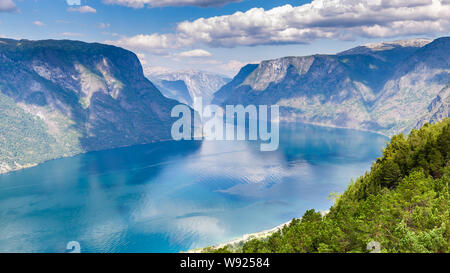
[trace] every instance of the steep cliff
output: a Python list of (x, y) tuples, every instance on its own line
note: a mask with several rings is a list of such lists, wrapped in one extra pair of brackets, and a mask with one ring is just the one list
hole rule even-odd
[[(257, 65), (250, 65), (243, 68), (233, 81), (221, 88), (215, 95), (213, 102), (220, 104), (277, 104), (281, 106), (282, 119), (286, 120), (376, 131), (388, 135), (409, 131), (416, 126), (419, 120), (434, 121), (425, 117), (430, 104), (450, 81), (450, 37), (433, 40), (419, 39), (365, 45), (334, 55), (317, 55), (302, 57), (287, 57), (274, 60), (264, 61)], [(439, 118), (448, 116), (448, 111), (438, 115), (431, 115)]]
[(150, 81), (145, 78), (140, 62), (134, 53), (123, 49), (107, 45), (64, 40), (60, 41), (51, 40), (37, 41), (0, 39), (0, 100), (2, 124), (0, 135), (1, 146), (0, 151), (0, 173), (35, 164), (49, 159), (77, 154), (82, 152), (147, 143), (170, 138), (170, 130), (172, 123), (169, 112), (178, 102), (164, 97)]

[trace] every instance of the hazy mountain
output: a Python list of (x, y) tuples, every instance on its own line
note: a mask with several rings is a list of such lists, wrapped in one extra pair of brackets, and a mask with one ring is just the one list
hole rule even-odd
[(90, 151), (146, 143), (170, 138), (170, 129), (173, 121), (170, 117), (171, 108), (178, 103), (163, 96), (144, 75), (140, 62), (134, 53), (123, 49), (107, 45), (68, 41), (56, 41), (52, 40), (38, 41), (0, 39), (0, 172), (18, 169), (50, 159)]
[(161, 93), (168, 98), (174, 99), (178, 101), (189, 105), (193, 105), (193, 100), (189, 91), (189, 90), (184, 81), (180, 80), (169, 81), (167, 80), (157, 80), (157, 86)]
[[(445, 88), (450, 82), (450, 37), (433, 40), (418, 39), (365, 45), (334, 55), (317, 55), (302, 57), (287, 57), (274, 60), (264, 61), (258, 65), (249, 65), (244, 67), (235, 78), (216, 93), (213, 102), (220, 104), (277, 104), (281, 106), (282, 120), (294, 121), (377, 131), (389, 135), (401, 132), (406, 132), (417, 126), (419, 122), (432, 121), (448, 115), (448, 103), (438, 103), (448, 101), (448, 93)], [(434, 100), (437, 108), (431, 106)]]
[[(192, 70), (186, 71), (159, 71), (156, 69), (146, 69), (145, 73), (148, 78), (157, 85), (157, 86), (165, 96), (184, 102), (191, 105), (196, 98), (203, 97), (203, 104), (209, 104), (212, 100), (214, 93), (231, 80), (225, 76), (216, 74)], [(186, 99), (185, 89), (185, 85), (189, 91), (190, 99)], [(179, 82), (179, 81), (185, 82), (183, 84)]]

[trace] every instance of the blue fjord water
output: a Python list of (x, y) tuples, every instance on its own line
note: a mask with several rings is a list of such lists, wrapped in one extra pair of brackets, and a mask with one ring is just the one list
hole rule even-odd
[(357, 178), (370, 168), (371, 163), (379, 156), (388, 139), (382, 136), (366, 132), (306, 125), (282, 126), (280, 134), (280, 149), (275, 152), (259, 152), (259, 143), (241, 142), (168, 142), (97, 152), (51, 161), (36, 167), (0, 176), (0, 252), (64, 252), (68, 241), (79, 241), (82, 252), (177, 252), (227, 241), (246, 234), (272, 228), (295, 217), (300, 217), (306, 209), (326, 210), (332, 204), (328, 197), (331, 192), (343, 192), (352, 178)]

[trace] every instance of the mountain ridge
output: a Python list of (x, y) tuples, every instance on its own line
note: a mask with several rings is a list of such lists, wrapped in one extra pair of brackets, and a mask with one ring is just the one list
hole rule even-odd
[[(220, 88), (231, 80), (227, 77), (223, 75), (193, 70), (171, 71), (164, 71), (158, 72), (146, 67), (145, 74), (152, 82), (154, 82), (164, 95), (169, 98), (175, 99), (192, 106), (194, 101), (202, 98), (204, 104), (210, 104), (212, 100), (214, 93)], [(187, 87), (188, 94), (186, 94), (186, 89)], [(183, 81), (182, 85), (179, 81)], [(184, 83), (185, 87), (182, 86)], [(170, 87), (167, 86), (168, 83)]]
[[(0, 172), (7, 172), (55, 158), (70, 156), (84, 152), (135, 145), (170, 139), (170, 127), (174, 120), (170, 116), (170, 111), (178, 102), (164, 97), (152, 83), (144, 76), (142, 67), (136, 55), (124, 49), (108, 45), (66, 40), (44, 40), (40, 41), (0, 39), (0, 91), (5, 107), (2, 118), (10, 124), (10, 128), (3, 128), (2, 137), (15, 128), (22, 128), (21, 123), (25, 120), (37, 120), (43, 126), (32, 125), (23, 127), (29, 132), (16, 135), (20, 138), (15, 140), (3, 137), (4, 147), (9, 147), (0, 150), (1, 166)], [(47, 143), (47, 151), (43, 155), (37, 152), (29, 136), (33, 136)], [(22, 119), (15, 118), (20, 111)]]
[[(67, 40), (43, 40), (39, 41), (0, 39), (0, 103), (2, 127), (0, 133), (3, 144), (0, 150), (0, 173), (8, 172), (37, 164), (51, 159), (75, 155), (84, 152), (142, 144), (170, 139), (170, 127), (174, 120), (170, 116), (170, 110), (180, 102), (164, 96), (152, 82), (145, 77), (143, 68), (136, 54), (115, 46)], [(450, 94), (448, 86), (450, 82), (450, 37), (442, 37), (432, 41), (388, 42), (366, 47), (365, 51), (351, 49), (334, 55), (319, 54), (301, 57), (286, 57), (244, 66), (235, 77), (220, 88), (211, 99), (214, 104), (277, 104), (281, 106), (281, 117), (283, 121), (309, 123), (319, 125), (371, 131), (390, 136), (397, 133), (407, 132), (428, 122), (434, 123), (449, 116)], [(159, 81), (167, 88), (173, 88), (178, 96), (181, 89), (184, 93), (186, 105), (202, 95), (201, 89), (192, 92), (185, 80), (175, 79), (181, 75), (170, 75)], [(206, 94), (214, 94), (211, 87)]]
[(408, 133), (425, 113), (428, 106), (437, 95), (450, 81), (450, 37), (441, 37), (430, 42), (424, 39), (381, 43), (379, 45), (396, 45), (379, 51), (376, 45), (365, 47), (364, 52), (358, 47), (333, 55), (320, 54), (297, 57), (287, 57), (264, 61), (257, 65), (244, 67), (235, 78), (216, 93), (213, 102), (221, 105), (230, 104), (277, 104), (281, 106), (281, 120), (373, 131), (391, 136), (398, 133)]

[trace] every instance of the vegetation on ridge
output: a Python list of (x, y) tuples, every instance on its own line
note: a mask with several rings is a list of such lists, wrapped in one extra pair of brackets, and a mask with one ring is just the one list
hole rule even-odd
[[(400, 134), (393, 137), (380, 158), (372, 166), (371, 170), (351, 184), (343, 194), (338, 196), (334, 205), (325, 217), (313, 210), (307, 211), (301, 219), (295, 219), (288, 225), (266, 239), (254, 239), (246, 242), (235, 252), (254, 253), (268, 253), (337, 252), (367, 252), (368, 242), (380, 242), (382, 252), (450, 252), (449, 214), (450, 148), (450, 120), (448, 118), (434, 125), (425, 124), (420, 130), (413, 130), (407, 138)], [(207, 248), (204, 252), (231, 252), (231, 248), (227, 246), (220, 249)]]

